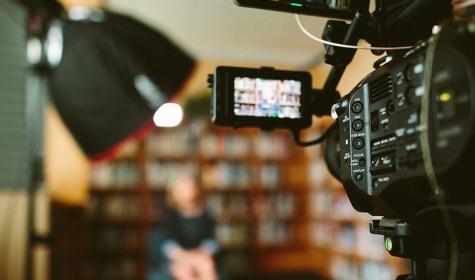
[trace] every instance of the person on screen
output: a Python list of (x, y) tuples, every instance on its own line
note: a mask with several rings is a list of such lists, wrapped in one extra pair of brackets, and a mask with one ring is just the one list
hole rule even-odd
[(218, 251), (218, 245), (214, 237), (214, 221), (205, 208), (203, 191), (198, 185), (192, 176), (182, 175), (171, 184), (168, 190), (168, 202), (171, 206), (165, 214), (163, 222), (161, 226), (161, 240), (159, 248), (162, 262), (161, 270), (156, 277), (151, 277), (148, 279), (156, 279), (197, 280), (211, 280), (218, 279), (215, 257)]

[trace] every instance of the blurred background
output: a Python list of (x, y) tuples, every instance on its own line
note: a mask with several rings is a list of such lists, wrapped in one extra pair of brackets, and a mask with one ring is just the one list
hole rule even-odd
[[(396, 275), (407, 271), (407, 264), (386, 254), (382, 238), (370, 235), (368, 223), (371, 217), (354, 211), (341, 185), (327, 171), (320, 146), (304, 149), (295, 146), (288, 132), (278, 131), (270, 133), (252, 129), (231, 130), (213, 126), (208, 115), (210, 92), (207, 86), (207, 76), (219, 65), (255, 67), (272, 66), (281, 69), (311, 71), (316, 89), (322, 86), (329, 69), (324, 63), (324, 46), (315, 43), (301, 33), (291, 14), (239, 8), (230, 0), (61, 0), (61, 4), (69, 11), (78, 7), (99, 8), (131, 17), (162, 33), (195, 60), (194, 70), (173, 100), (184, 108), (184, 119), (178, 127), (158, 128), (126, 142), (111, 158), (93, 162), (66, 126), (56, 107), (50, 99), (44, 97), (44, 130), (34, 144), (44, 159), (45, 176), (38, 191), (34, 193), (34, 209), (29, 213), (29, 174), (35, 170), (28, 166), (28, 144), (26, 138), (29, 130), (21, 130), (28, 107), (15, 109), (12, 104), (25, 104), (27, 79), (15, 73), (31, 73), (26, 58), (26, 26), (28, 10), (13, 0), (0, 0), (0, 96), (5, 96), (0, 103), (0, 146), (16, 147), (1, 150), (0, 159), (0, 174), (6, 178), (0, 183), (0, 279), (26, 279), (30, 273), (33, 279), (147, 279), (150, 266), (150, 235), (153, 229), (160, 228), (163, 218), (163, 208), (166, 203), (166, 187), (181, 173), (192, 170), (199, 174), (199, 183), (207, 192), (206, 206), (216, 219), (215, 235), (220, 247), (220, 259), (230, 279), (321, 279), (394, 279)], [(344, 76), (338, 90), (346, 95), (372, 68), (372, 63), (378, 58), (367, 52), (359, 51)], [(327, 119), (315, 119), (313, 127), (307, 131), (305, 137), (312, 138), (321, 133), (331, 122)], [(304, 23), (315, 34), (321, 34), (326, 20), (304, 16)], [(29, 232), (31, 227), (41, 238), (40, 242), (32, 242)], [(80, 84), (85, 73), (74, 73), (75, 78)], [(32, 86), (28, 87), (38, 90), (46, 86), (40, 82)], [(107, 106), (114, 107), (112, 98)]]

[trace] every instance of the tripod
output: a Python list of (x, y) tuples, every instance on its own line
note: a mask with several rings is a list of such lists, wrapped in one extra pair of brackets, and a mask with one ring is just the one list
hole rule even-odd
[[(372, 234), (383, 235), (386, 250), (393, 256), (403, 258), (410, 259), (412, 272), (408, 275), (400, 275), (395, 280), (431, 280), (435, 279), (429, 273), (427, 266), (427, 259), (446, 259), (449, 254), (449, 243), (444, 230), (439, 222), (434, 221), (423, 223), (408, 222), (398, 219), (383, 218), (380, 220), (373, 220), (370, 224), (370, 231)], [(464, 230), (467, 228), (463, 228), (457, 232), (457, 239), (460, 246), (467, 252), (475, 250), (473, 238), (470, 230)], [(447, 279), (447, 275), (446, 277), (441, 279)]]

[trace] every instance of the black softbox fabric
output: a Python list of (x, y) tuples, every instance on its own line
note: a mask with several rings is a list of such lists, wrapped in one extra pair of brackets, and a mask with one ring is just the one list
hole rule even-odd
[(180, 90), (191, 74), (194, 67), (194, 61), (191, 57), (162, 34), (131, 18), (111, 13), (103, 13), (100, 21), (66, 21), (63, 25), (64, 46), (63, 57), (59, 66), (53, 70), (50, 82), (52, 98), (63, 120), (85, 153), (93, 160), (109, 159), (125, 139), (143, 136), (153, 128), (152, 120), (153, 114), (160, 104), (173, 98)]

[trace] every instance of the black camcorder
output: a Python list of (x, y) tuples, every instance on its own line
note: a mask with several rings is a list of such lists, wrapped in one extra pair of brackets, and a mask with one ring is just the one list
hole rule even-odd
[[(372, 233), (383, 235), (397, 245), (388, 250), (392, 255), (413, 259), (413, 275), (401, 279), (428, 279), (423, 276), (425, 267), (419, 260), (430, 258), (445, 258), (449, 255), (454, 239), (458, 239), (465, 251), (475, 250), (475, 166), (472, 161), (475, 156), (475, 39), (475, 12), (462, 18), (453, 19), (450, 0), (387, 1), (376, 0), (376, 12), (370, 15), (367, 11), (369, 1), (359, 1), (363, 6), (352, 6), (356, 1), (268, 1), (234, 0), (240, 5), (295, 13), (296, 9), (320, 3), (325, 12), (308, 9), (302, 13), (346, 19), (336, 14), (343, 9), (354, 16), (351, 24), (329, 21), (324, 36), (327, 41), (355, 45), (361, 38), (373, 44), (409, 44), (419, 41), (409, 50), (388, 50), (387, 55), (376, 62), (374, 71), (366, 76), (350, 93), (341, 98), (336, 88), (347, 66), (353, 58), (356, 51), (327, 46), (326, 62), (333, 67), (322, 90), (310, 89), (311, 79), (309, 73), (275, 70), (271, 68), (255, 69), (219, 67), (209, 80), (212, 90), (212, 120), (218, 125), (237, 127), (249, 126), (266, 129), (285, 128), (291, 130), (297, 144), (303, 146), (325, 142), (325, 159), (330, 172), (341, 181), (354, 208), (358, 211), (385, 218), (371, 222), (370, 229)], [(312, 116), (331, 115), (336, 121), (320, 138), (310, 142), (304, 142), (299, 139), (299, 131), (310, 126)], [(453, 220), (450, 226), (444, 213)]]
[[(432, 191), (428, 185), (425, 161), (430, 159), (445, 196), (450, 202), (475, 204), (475, 188), (469, 188), (466, 183), (475, 179), (475, 172), (471, 172), (472, 142), (475, 112), (475, 21), (471, 20), (446, 22), (438, 33), (376, 69), (357, 85), (348, 95), (328, 105), (338, 127), (329, 130), (326, 147), (328, 166), (334, 176), (342, 182), (355, 209), (378, 216), (409, 218), (433, 204)], [(319, 97), (326, 94), (311, 89), (311, 75), (306, 72), (277, 70), (267, 67), (259, 69), (219, 66), (209, 80), (212, 90), (212, 121), (218, 125), (236, 127), (257, 127), (265, 129), (282, 128), (298, 131), (311, 125), (311, 118), (319, 104)], [(428, 97), (424, 109), (423, 103), (424, 97)], [(422, 121), (425, 113), (428, 120)]]
[(341, 99), (333, 106), (332, 113), (337, 122), (338, 128), (327, 143), (327, 157), (333, 174), (342, 181), (346, 191), (355, 209), (377, 216), (409, 218), (434, 205), (433, 192), (427, 178), (432, 169), (447, 203), (451, 205), (475, 205), (475, 187), (470, 186), (475, 180), (473, 160), (475, 153), (474, 145), (475, 111), (475, 21), (445, 24), (440, 32), (426, 42), (420, 44), (402, 57), (379, 68), (369, 75), (349, 94)]

